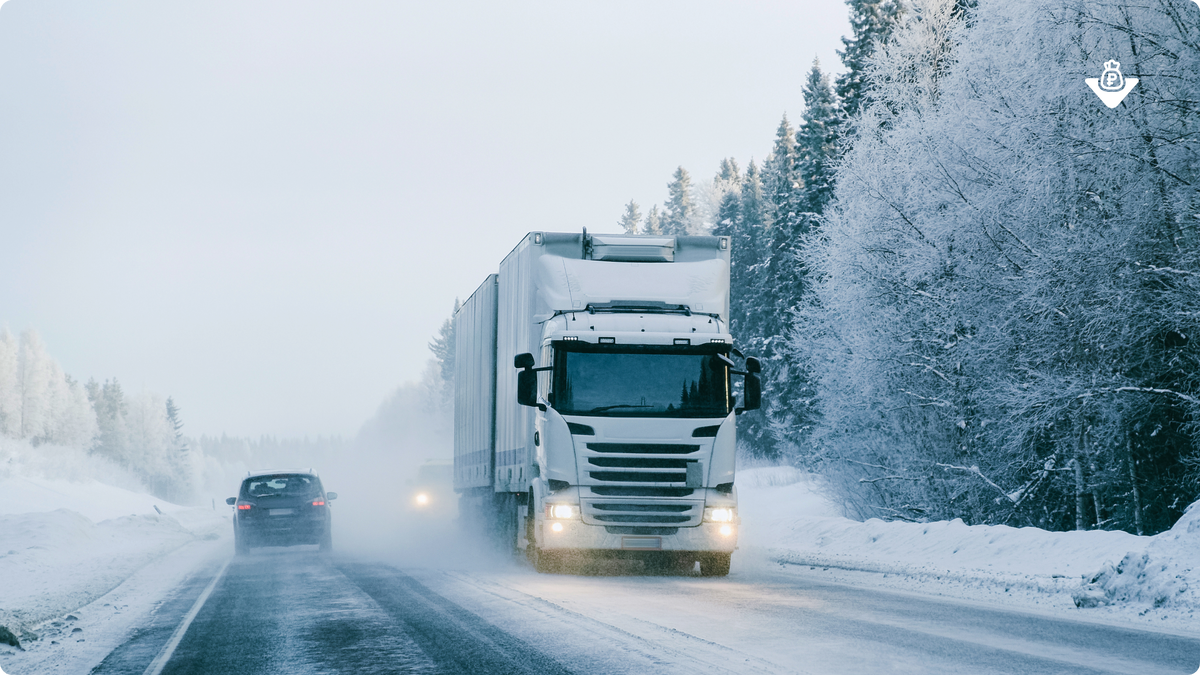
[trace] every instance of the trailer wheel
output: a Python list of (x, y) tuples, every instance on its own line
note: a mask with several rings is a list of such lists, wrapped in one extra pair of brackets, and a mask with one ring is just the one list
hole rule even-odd
[(700, 572), (701, 576), (711, 577), (716, 576), (726, 576), (729, 574), (731, 562), (731, 553), (726, 552), (724, 553), (711, 553), (703, 554), (700, 559)]

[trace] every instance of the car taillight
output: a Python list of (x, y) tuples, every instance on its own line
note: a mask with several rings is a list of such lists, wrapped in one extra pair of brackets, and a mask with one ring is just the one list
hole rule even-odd
[(314, 506), (323, 506), (325, 505), (325, 501), (319, 500), (312, 502), (313, 507)]
[(237, 505), (237, 510), (249, 510), (251, 509), (251, 505), (249, 504), (241, 504)]

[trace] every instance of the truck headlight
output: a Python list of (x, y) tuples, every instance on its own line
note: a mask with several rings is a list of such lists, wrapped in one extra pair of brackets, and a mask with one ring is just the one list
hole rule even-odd
[(548, 504), (546, 507), (546, 517), (554, 519), (571, 519), (575, 517), (576, 513), (576, 506), (568, 504)]
[(734, 509), (723, 507), (707, 507), (704, 512), (704, 521), (717, 522), (731, 523), (734, 519)]

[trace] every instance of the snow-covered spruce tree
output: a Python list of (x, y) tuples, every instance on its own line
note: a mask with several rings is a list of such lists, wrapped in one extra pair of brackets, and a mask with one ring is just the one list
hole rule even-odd
[(625, 205), (625, 211), (618, 222), (624, 233), (632, 235), (638, 234), (638, 227), (641, 220), (641, 215), (639, 205), (632, 200)]
[(435, 362), (440, 383), (434, 388), (439, 398), (437, 402), (439, 406), (448, 408), (452, 411), (454, 403), (455, 349), (455, 316), (461, 305), (456, 297), (451, 316), (445, 320), (437, 335), (428, 345)]
[(850, 10), (850, 20), (853, 36), (841, 38), (845, 49), (838, 52), (847, 71), (836, 78), (836, 91), (846, 117), (852, 117), (858, 113), (863, 104), (866, 82), (866, 72), (869, 61), (877, 45), (886, 43), (904, 10), (902, 3), (897, 0), (846, 0)]
[[(765, 346), (761, 329), (763, 304), (760, 296), (769, 222), (768, 203), (764, 190), (761, 172), (757, 164), (751, 159), (738, 191), (738, 207), (729, 226), (731, 241), (731, 333), (735, 335), (741, 350), (748, 356), (763, 357)], [(774, 441), (765, 418), (761, 413), (740, 418), (738, 430), (738, 442), (743, 452), (756, 457), (773, 456)]]
[(673, 175), (672, 181), (668, 185), (668, 199), (664, 206), (665, 210), (661, 226), (663, 235), (675, 236), (692, 234), (697, 215), (691, 192), (692, 190), (690, 174), (680, 165)]
[(808, 369), (808, 354), (793, 349), (786, 342), (792, 326), (797, 305), (805, 298), (811, 300), (813, 296), (806, 293), (807, 279), (800, 252), (804, 239), (820, 225), (821, 214), (832, 195), (838, 150), (838, 131), (842, 119), (828, 77), (822, 73), (815, 59), (803, 89), (805, 107), (795, 137), (796, 189), (787, 195), (797, 210), (778, 220), (791, 226), (787, 229), (776, 226), (772, 234), (771, 255), (771, 287), (782, 291), (776, 300), (780, 342), (776, 345), (777, 359), (772, 363), (778, 371), (771, 379), (772, 406), (767, 407), (771, 428), (779, 446), (787, 449), (794, 461), (807, 462), (806, 452), (796, 452), (809, 446), (806, 440), (815, 418), (815, 390)]
[(805, 210), (820, 215), (832, 197), (835, 178), (834, 168), (839, 156), (838, 139), (842, 119), (839, 113), (838, 100), (834, 93), (827, 74), (821, 71), (819, 61), (815, 59), (803, 88), (805, 106), (796, 135), (799, 171), (804, 191)]
[[(819, 278), (815, 304), (794, 335), (795, 345), (813, 353), (823, 417), (815, 437), (830, 476), (857, 514), (1039, 525), (1048, 528), (1114, 527), (1160, 531), (1198, 494), (1186, 471), (1194, 462), (1198, 403), (1196, 335), (1198, 267), (1200, 47), (1177, 2), (1153, 2), (1139, 8), (1116, 2), (1079, 2), (1050, 8), (1035, 1), (981, 1), (965, 22), (950, 0), (927, 0), (913, 5), (893, 40), (871, 63), (872, 101), (857, 124), (854, 144), (839, 174), (834, 207), (820, 238), (812, 238), (804, 255)], [(1120, 107), (1109, 111), (1083, 83), (1113, 58), (1142, 80)]]
[(657, 204), (651, 206), (645, 218), (642, 234), (653, 235), (659, 235), (663, 234), (663, 218)]
[(761, 355), (764, 360), (764, 418), (770, 430), (770, 442), (757, 448), (760, 454), (776, 459), (788, 452), (799, 427), (804, 427), (807, 416), (805, 410), (807, 378), (788, 357), (785, 349), (792, 321), (792, 311), (802, 292), (804, 274), (797, 254), (801, 241), (813, 224), (813, 215), (806, 209), (805, 188), (801, 173), (800, 154), (795, 135), (785, 115), (779, 127), (772, 152), (764, 164), (763, 183), (770, 226), (766, 229), (760, 273), (756, 274), (755, 303), (751, 317), (751, 335), (761, 339)]
[[(709, 183), (700, 185), (696, 191), (697, 202), (694, 229), (695, 233), (719, 234), (722, 217), (721, 212), (722, 206), (726, 205), (727, 197), (740, 191), (741, 179), (740, 169), (735, 159), (727, 158), (722, 160), (717, 173)], [(733, 216), (726, 213), (727, 219)]]

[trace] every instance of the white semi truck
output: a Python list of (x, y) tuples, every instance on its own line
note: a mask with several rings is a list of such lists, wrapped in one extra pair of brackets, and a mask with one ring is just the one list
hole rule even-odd
[(638, 558), (662, 570), (700, 567), (701, 575), (726, 575), (737, 540), (738, 522), (735, 483), (736, 415), (760, 407), (759, 363), (736, 350), (728, 327), (730, 243), (728, 237), (590, 235), (577, 233), (530, 232), (456, 313), (454, 486), (460, 500), (460, 518), (508, 550), (523, 550), (538, 571), (555, 571), (577, 560), (597, 557)]

